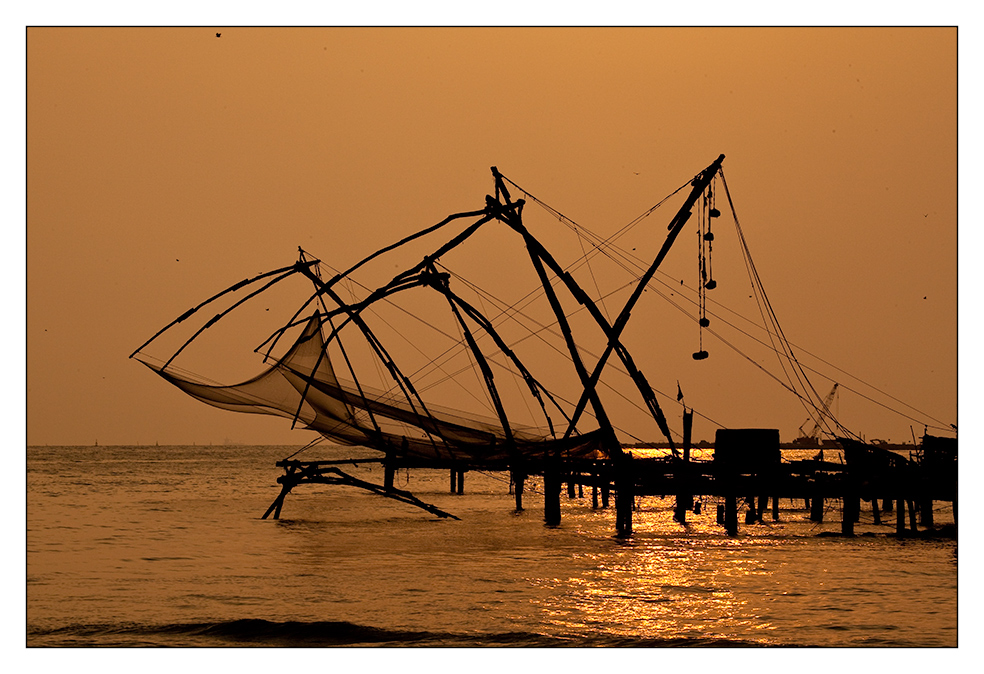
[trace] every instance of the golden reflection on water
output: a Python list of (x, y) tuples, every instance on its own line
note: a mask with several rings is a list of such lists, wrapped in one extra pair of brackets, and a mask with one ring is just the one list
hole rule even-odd
[(699, 517), (689, 513), (686, 529), (672, 519), (671, 499), (641, 499), (634, 515), (634, 537), (629, 541), (609, 541), (606, 550), (575, 554), (582, 573), (575, 577), (540, 579), (534, 582), (544, 591), (537, 602), (545, 620), (562, 632), (581, 633), (587, 631), (619, 637), (743, 639), (772, 644), (769, 633), (777, 628), (775, 624), (758, 616), (748, 597), (747, 586), (768, 585), (772, 571), (755, 551), (777, 543), (771, 539), (729, 539), (722, 536), (711, 503)]

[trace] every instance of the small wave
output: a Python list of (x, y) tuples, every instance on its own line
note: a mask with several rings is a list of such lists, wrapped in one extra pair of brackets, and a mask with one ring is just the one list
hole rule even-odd
[(386, 629), (340, 621), (271, 621), (263, 619), (239, 619), (230, 621), (183, 623), (156, 625), (130, 623), (91, 625), (72, 625), (54, 628), (28, 628), (28, 646), (169, 646), (234, 647), (251, 646), (274, 647), (503, 647), (526, 648), (561, 647), (757, 647), (764, 644), (745, 640), (709, 637), (703, 638), (668, 638), (640, 637), (598, 634), (556, 636), (525, 632), (485, 633), (457, 633)]

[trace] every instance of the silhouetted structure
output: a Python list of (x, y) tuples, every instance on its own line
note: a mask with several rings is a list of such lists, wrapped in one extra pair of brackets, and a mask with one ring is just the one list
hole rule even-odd
[[(725, 526), (732, 535), (737, 532), (737, 498), (748, 498), (754, 518), (760, 520), (764, 505), (755, 506), (755, 496), (773, 496), (773, 518), (778, 518), (777, 494), (789, 493), (821, 503), (833, 487), (812, 465), (813, 478), (780, 467), (778, 430), (718, 430), (715, 460), (709, 468), (690, 461), (691, 410), (685, 417), (683, 453), (677, 448), (656, 395), (621, 339), (634, 306), (696, 209), (699, 232), (699, 335), (711, 323), (706, 316), (706, 293), (717, 285), (711, 274), (712, 222), (722, 214), (715, 206), (713, 183), (721, 174), (723, 154), (691, 180), (684, 202), (669, 223), (666, 239), (615, 318), (610, 321), (584, 289), (522, 222), (525, 199), (512, 200), (508, 186), (521, 189), (492, 167), (495, 190), (480, 210), (458, 213), (380, 249), (325, 281), (318, 261), (301, 250), (296, 263), (239, 282), (180, 315), (131, 354), (169, 382), (200, 401), (227, 410), (285, 416), (335, 443), (371, 448), (383, 454), (384, 485), (372, 485), (341, 472), (338, 462), (283, 460), (282, 492), (263, 516), (279, 517), (287, 493), (302, 483), (353, 485), (419, 507), (444, 518), (451, 515), (393, 487), (393, 475), (397, 468), (427, 467), (449, 470), (451, 493), (462, 493), (467, 470), (509, 470), (517, 508), (521, 510), (525, 479), (531, 475), (543, 475), (545, 523), (559, 525), (561, 484), (591, 486), (595, 503), (599, 489), (606, 508), (611, 490), (615, 492), (617, 534), (630, 535), (636, 494), (677, 493), (676, 516), (683, 523), (696, 495), (725, 495)], [(540, 381), (499, 333), (488, 316), (460, 296), (439, 260), (469, 240), (484, 225), (496, 220), (521, 238), (581, 386), (576, 403), (565, 405)], [(426, 401), (368, 322), (367, 309), (409, 290), (429, 290), (443, 299), (481, 378), (496, 415), (493, 420)], [(314, 293), (258, 348), (273, 365), (249, 380), (233, 386), (219, 386), (177, 371), (169, 365), (194, 340), (235, 308), (295, 274), (310, 280)], [(641, 461), (623, 450), (597, 387), (601, 376), (613, 354), (627, 372), (673, 455), (665, 462)], [(464, 218), (472, 223), (359, 301), (346, 302), (337, 286), (370, 261)], [(479, 335), (486, 336), (520, 376), (543, 417), (541, 426), (519, 425), (507, 411)], [(141, 352), (159, 336), (219, 299), (240, 291), (245, 295), (207, 321), (163, 363)], [(346, 326), (357, 330), (393, 383), (395, 393), (371, 389), (356, 372), (342, 343), (341, 332)], [(608, 344), (593, 363), (585, 360), (557, 291), (569, 293), (603, 332)], [(285, 354), (275, 359), (271, 353), (281, 338), (293, 327), (301, 332)], [(850, 470), (840, 484), (847, 504), (861, 487)], [(832, 420), (827, 402), (815, 403), (815, 431)], [(709, 355), (701, 343), (692, 358), (703, 361)], [(589, 407), (595, 421), (585, 429), (584, 413)], [(351, 380), (342, 380), (335, 369), (345, 367)]]

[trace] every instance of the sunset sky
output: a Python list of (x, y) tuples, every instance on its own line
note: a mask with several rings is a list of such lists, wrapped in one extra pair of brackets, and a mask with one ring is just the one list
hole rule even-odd
[[(136, 347), (191, 306), (243, 278), (293, 263), (299, 246), (338, 269), (451, 213), (480, 209), (493, 187), (490, 165), (502, 173), (586, 229), (607, 238), (683, 184), (720, 154), (741, 227), (785, 335), (820, 373), (812, 381), (823, 395), (835, 381), (919, 419), (900, 417), (842, 388), (837, 410), (845, 425), (865, 437), (907, 442), (928, 423), (957, 424), (957, 30), (952, 28), (286, 29), (208, 28), (37, 28), (27, 30), (27, 438), (28, 444), (305, 444), (314, 434), (290, 429), (289, 420), (217, 411), (185, 396), (128, 356)], [(677, 381), (699, 415), (694, 438), (712, 440), (716, 426), (777, 428), (787, 442), (807, 418), (802, 406), (756, 366), (704, 332), (707, 361), (693, 361), (699, 338), (697, 324), (649, 292), (625, 337), (652, 386), (675, 399)], [(715, 243), (716, 300), (749, 319), (757, 316), (730, 218), (722, 218)], [(483, 232), (481, 255), (461, 260), (464, 270), (503, 281), (505, 295), (529, 291), (524, 251), (502, 231)], [(198, 373), (232, 383), (252, 377), (263, 366), (252, 350), (268, 332), (241, 336), (246, 350), (192, 360)], [(557, 219), (531, 203), (525, 213), (530, 229), (570, 261), (581, 253)], [(674, 207), (669, 203), (632, 230), (632, 246), (648, 265), (663, 239)], [(666, 278), (693, 285), (696, 275), (695, 229), (689, 227), (666, 259)], [(659, 439), (653, 422), (613, 402), (613, 418), (632, 438)], [(600, 265), (578, 277), (586, 289), (618, 286), (627, 280)], [(680, 430), (680, 406), (661, 397), (672, 428)], [(759, 366), (778, 372), (776, 358), (748, 351)]]

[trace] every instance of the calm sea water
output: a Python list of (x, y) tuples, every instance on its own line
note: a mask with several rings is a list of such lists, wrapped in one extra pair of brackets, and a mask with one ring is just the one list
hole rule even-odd
[[(743, 525), (737, 539), (727, 538), (715, 520), (714, 500), (684, 528), (672, 520), (671, 498), (640, 498), (631, 541), (614, 539), (614, 510), (592, 510), (589, 491), (582, 500), (562, 498), (563, 520), (559, 528), (544, 527), (537, 483), (525, 496), (526, 511), (516, 515), (504, 474), (467, 473), (464, 495), (450, 495), (445, 471), (400, 472), (396, 485), (460, 517), (462, 521), (438, 520), (424, 511), (351, 488), (301, 485), (288, 497), (280, 521), (258, 519), (279, 492), (275, 462), (297, 448), (240, 446), (142, 447), (30, 447), (27, 451), (27, 645), (32, 646), (742, 646), (747, 645), (952, 647), (957, 645), (957, 547), (955, 539), (895, 539), (893, 515), (878, 527), (867, 509), (853, 539), (819, 534), (840, 531), (838, 503), (821, 526), (810, 522), (801, 502), (782, 501), (781, 522)], [(302, 454), (305, 459), (372, 456), (368, 450), (328, 448)], [(346, 468), (349, 473), (381, 484), (381, 468)], [(948, 504), (937, 503), (936, 524), (953, 522)]]

